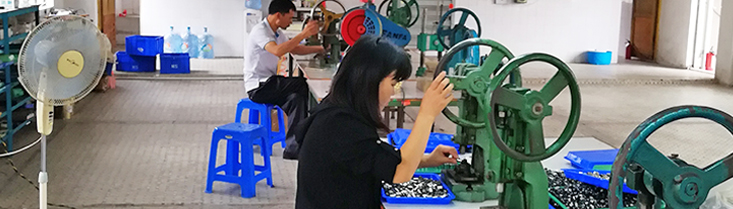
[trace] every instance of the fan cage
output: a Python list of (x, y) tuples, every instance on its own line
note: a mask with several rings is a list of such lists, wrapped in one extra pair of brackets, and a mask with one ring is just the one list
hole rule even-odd
[(34, 99), (48, 105), (59, 106), (74, 103), (80, 100), (90, 93), (96, 86), (103, 75), (107, 60), (108, 53), (103, 50), (109, 50), (111, 44), (104, 34), (97, 30), (96, 31), (96, 36), (100, 46), (102, 46), (102, 51), (99, 55), (101, 60), (104, 60), (98, 64), (100, 65), (90, 69), (96, 69), (94, 81), (89, 83), (83, 90), (68, 98), (38, 98), (39, 86), (31, 84), (33, 82), (29, 82), (22, 76), (28, 74), (34, 70), (27, 67), (25, 65), (32, 56), (26, 56), (28, 49), (34, 46), (29, 46), (35, 36), (47, 27), (55, 24), (70, 21), (80, 21), (84, 24), (93, 25), (92, 22), (82, 17), (74, 15), (66, 15), (53, 17), (41, 23), (32, 30), (24, 41), (19, 52), (18, 65), (18, 69), (19, 75), (18, 80), (25, 89), (30, 95)]

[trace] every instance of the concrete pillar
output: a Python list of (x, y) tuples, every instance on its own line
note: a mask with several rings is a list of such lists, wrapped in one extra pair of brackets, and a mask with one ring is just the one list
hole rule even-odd
[(686, 69), (692, 65), (695, 31), (697, 12), (697, 0), (675, 0), (671, 1), (662, 1), (660, 9), (657, 39), (657, 48), (655, 57), (655, 61), (661, 65), (674, 68)]
[(718, 52), (716, 56), (717, 63), (715, 67), (716, 70), (715, 75), (715, 79), (720, 83), (726, 85), (733, 85), (733, 23), (733, 1), (724, 0), (722, 3), (721, 10), (720, 29), (718, 45)]

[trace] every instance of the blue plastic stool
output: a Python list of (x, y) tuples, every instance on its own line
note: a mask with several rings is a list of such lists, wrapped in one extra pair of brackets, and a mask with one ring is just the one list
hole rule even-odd
[[(286, 147), (285, 138), (286, 140), (286, 132), (284, 120), (284, 113), (282, 109), (276, 105), (256, 103), (247, 98), (244, 99), (241, 99), (237, 106), (237, 112), (235, 122), (242, 123), (242, 113), (245, 109), (249, 109), (249, 117), (248, 124), (258, 124), (266, 127), (269, 136), (266, 142), (266, 146), (259, 146), (264, 149), (268, 149), (268, 152), (271, 156), (273, 152), (272, 146), (276, 143), (280, 142), (283, 149)], [(271, 113), (273, 109), (277, 109), (278, 121), (278, 131), (272, 131), (271, 124)], [(263, 145), (258, 142), (255, 142), (256, 145)], [(265, 111), (265, 115), (261, 113)]]
[[(239, 184), (241, 188), (241, 196), (247, 198), (255, 197), (255, 184), (263, 179), (267, 179), (267, 184), (271, 187), (273, 187), (271, 164), (270, 157), (267, 149), (262, 148), (261, 151), (263, 153), (264, 165), (255, 165), (253, 147), (256, 141), (263, 144), (268, 135), (265, 127), (260, 125), (236, 123), (231, 123), (215, 128), (213, 132), (207, 178), (206, 193), (211, 193), (214, 180), (217, 181)], [(226, 163), (216, 168), (217, 151), (220, 140), (227, 140)], [(238, 175), (241, 169), (242, 176)], [(223, 175), (217, 173), (224, 171)], [(259, 174), (254, 173), (259, 170)]]

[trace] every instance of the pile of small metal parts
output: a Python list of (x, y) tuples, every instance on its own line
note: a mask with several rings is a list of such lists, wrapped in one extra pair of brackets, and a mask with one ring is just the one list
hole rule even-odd
[(595, 171), (591, 172), (588, 172), (585, 174), (596, 178), (600, 178), (605, 180), (609, 180), (611, 176), (611, 174), (610, 173), (604, 174), (600, 174), (599, 172)]
[(440, 181), (422, 177), (414, 177), (409, 181), (404, 183), (396, 184), (383, 183), (383, 187), (386, 195), (390, 197), (407, 197), (430, 198), (444, 198), (448, 196), (448, 191), (445, 189)]
[[(562, 171), (553, 171), (545, 168), (548, 177), (549, 185), (548, 189), (550, 194), (554, 196), (568, 208), (579, 209), (585, 209), (608, 208), (608, 191), (609, 190), (566, 177)], [(637, 200), (636, 195), (624, 193), (623, 200), (624, 207), (631, 207), (636, 205)], [(564, 208), (551, 199), (550, 204), (557, 209)], [(598, 174), (599, 177), (603, 178), (604, 174)]]

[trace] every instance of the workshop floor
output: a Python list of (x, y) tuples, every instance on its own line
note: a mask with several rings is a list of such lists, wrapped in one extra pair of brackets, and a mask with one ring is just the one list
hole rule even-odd
[[(257, 198), (247, 199), (239, 197), (239, 186), (215, 182), (213, 195), (204, 193), (206, 171), (210, 142), (210, 134), (214, 127), (233, 121), (236, 102), (245, 95), (241, 79), (241, 59), (224, 59), (191, 62), (202, 72), (189, 79), (137, 79), (132, 75), (117, 81), (117, 88), (104, 93), (92, 93), (75, 107), (75, 114), (71, 120), (58, 120), (48, 144), (49, 202), (87, 208), (293, 208), (297, 162), (282, 160), (281, 149), (276, 145), (273, 163), (275, 188), (267, 188), (263, 182), (257, 185)], [(733, 92), (730, 88), (712, 84), (712, 74), (683, 70), (662, 68), (642, 63), (631, 62), (608, 66), (598, 66), (571, 64), (581, 85), (582, 103), (582, 117), (575, 137), (594, 137), (616, 148), (640, 122), (656, 112), (675, 105), (692, 104), (711, 106), (733, 114)], [(732, 152), (733, 142), (730, 135), (721, 126), (698, 120), (684, 120), (662, 128), (652, 136), (651, 143), (665, 153), (679, 153), (682, 158), (702, 167)], [(37, 208), (37, 192), (34, 187), (14, 173), (11, 166), (5, 165), (5, 158), (0, 160), (0, 208)], [(552, 103), (556, 114), (544, 121), (545, 137), (556, 137), (562, 131), (569, 111), (569, 95), (567, 90)], [(39, 158), (39, 147), (35, 147), (12, 158), (19, 170), (32, 181), (36, 182)], [(553, 71), (541, 66), (528, 66), (523, 69), (524, 78), (534, 81), (527, 85), (537, 90)], [(29, 143), (38, 137), (33, 128), (25, 128), (23, 133), (16, 137), (16, 148)], [(455, 126), (441, 117), (436, 124), (436, 130), (449, 133), (455, 130)], [(408, 129), (418, 109), (407, 109)], [(222, 75), (233, 79), (206, 79), (201, 75)]]

